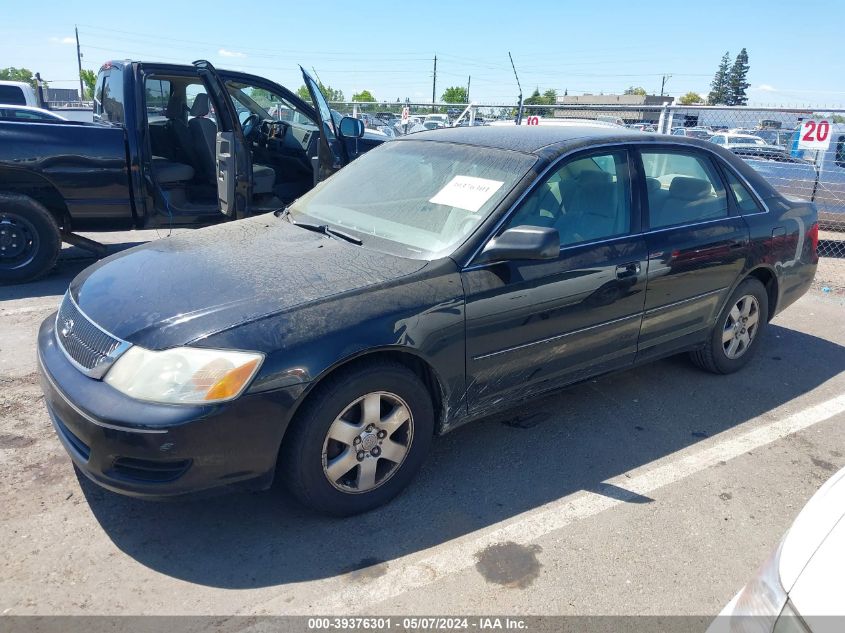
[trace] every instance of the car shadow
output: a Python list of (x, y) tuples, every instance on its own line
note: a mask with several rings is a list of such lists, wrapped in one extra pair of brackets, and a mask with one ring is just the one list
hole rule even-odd
[[(11, 300), (33, 298), (63, 294), (74, 277), (83, 270), (99, 260), (96, 256), (84, 250), (74, 247), (64, 247), (53, 269), (43, 277), (35, 281), (0, 288), (0, 300)], [(107, 245), (107, 256), (148, 242), (145, 241), (133, 241)]]
[[(682, 355), (570, 387), (507, 416), (472, 423), (438, 439), (415, 482), (393, 502), (368, 514), (344, 519), (321, 517), (299, 506), (279, 485), (270, 491), (164, 503), (132, 499), (104, 491), (80, 476), (82, 488), (94, 515), (118, 548), (144, 565), (169, 576), (207, 586), (243, 589), (332, 577), (392, 561), (486, 527), (585, 489), (628, 503), (649, 503), (655, 500), (604, 482), (764, 414), (819, 386), (845, 369), (845, 348), (823, 339), (774, 325), (754, 362), (734, 376), (716, 376), (696, 370)], [(657, 500), (662, 496), (659, 489), (650, 494)]]

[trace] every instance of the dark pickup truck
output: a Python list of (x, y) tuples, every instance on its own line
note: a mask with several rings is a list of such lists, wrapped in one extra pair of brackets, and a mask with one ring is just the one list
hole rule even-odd
[(286, 88), (264, 78), (238, 72), (217, 70), (205, 60), (183, 65), (126, 61), (105, 63), (100, 70), (95, 88), (93, 123), (62, 121), (38, 123), (0, 122), (0, 284), (32, 280), (53, 268), (63, 241), (101, 253), (101, 245), (75, 234), (79, 231), (206, 225), (229, 218), (241, 218), (283, 207), (358, 156), (382, 141), (365, 135), (363, 123), (356, 119), (335, 117), (313, 79), (303, 69), (303, 76), (316, 109)]

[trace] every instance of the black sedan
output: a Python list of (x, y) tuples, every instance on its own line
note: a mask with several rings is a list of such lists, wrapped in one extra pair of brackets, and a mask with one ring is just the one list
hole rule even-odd
[(164, 497), (220, 486), (269, 487), (277, 473), (299, 499), (317, 510), (345, 516), (383, 504), (407, 485), (423, 461), (434, 436), (546, 392), (597, 375), (685, 351), (705, 370), (725, 374), (741, 369), (760, 347), (768, 321), (807, 291), (816, 270), (818, 230), (815, 207), (785, 199), (738, 157), (708, 142), (599, 127), (457, 128), (414, 134), (366, 154), (284, 210), (147, 244), (104, 259), (74, 279), (59, 309), (40, 328), (38, 347), (43, 389), (57, 434), (81, 472), (108, 489), (136, 496)]

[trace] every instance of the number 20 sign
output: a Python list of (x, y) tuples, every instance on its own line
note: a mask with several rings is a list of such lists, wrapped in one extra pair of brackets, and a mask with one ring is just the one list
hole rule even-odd
[(803, 122), (800, 130), (798, 149), (821, 150), (825, 150), (830, 146), (831, 132), (831, 122), (828, 120), (818, 120), (812, 119)]

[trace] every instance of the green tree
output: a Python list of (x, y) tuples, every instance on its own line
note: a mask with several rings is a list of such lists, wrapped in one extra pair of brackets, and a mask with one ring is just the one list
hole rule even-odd
[(748, 61), (748, 55), (746, 49), (742, 48), (728, 74), (727, 85), (727, 105), (739, 105), (743, 106), (747, 104), (748, 100), (746, 92), (750, 84), (747, 82), (747, 77), (750, 67)]
[[(331, 86), (325, 85), (318, 81), (319, 88), (326, 100), (330, 102), (341, 102), (345, 101), (344, 95), (342, 90), (334, 90)], [(304, 84), (299, 87), (296, 93), (300, 98), (307, 102), (311, 101), (310, 93)]]
[(709, 94), (707, 100), (710, 105), (723, 104), (728, 104), (728, 81), (730, 69), (730, 55), (727, 51), (721, 59), (720, 63), (711, 83), (711, 89)]
[(441, 96), (441, 100), (446, 103), (468, 103), (468, 95), (465, 87), (454, 86), (446, 89)]
[(81, 96), (83, 100), (92, 100), (93, 98), (97, 75), (95, 71), (87, 69), (84, 69), (79, 72), (85, 88), (85, 94)]
[(626, 95), (632, 95), (645, 96), (647, 93), (645, 89), (642, 87), (631, 86), (625, 90), (623, 94)]
[(37, 86), (37, 83), (35, 79), (34, 74), (31, 70), (24, 68), (9, 67), (0, 69), (0, 80), (25, 82), (30, 84), (34, 90)]
[(352, 102), (375, 102), (376, 100), (369, 90), (363, 90), (359, 92), (352, 95)]
[(683, 105), (688, 105), (695, 104), (703, 102), (703, 98), (697, 93), (693, 91), (690, 91), (678, 99), (678, 102)]

